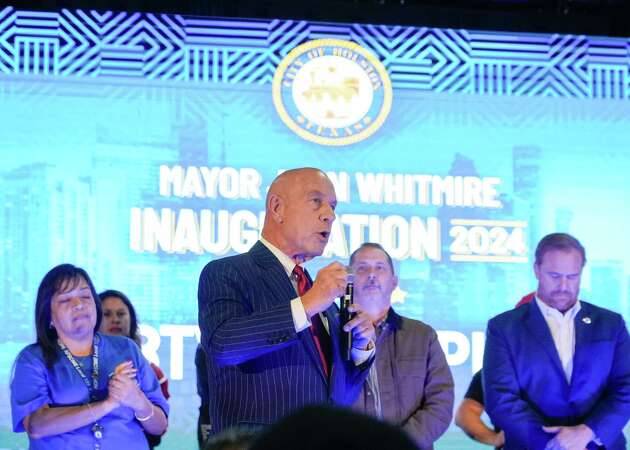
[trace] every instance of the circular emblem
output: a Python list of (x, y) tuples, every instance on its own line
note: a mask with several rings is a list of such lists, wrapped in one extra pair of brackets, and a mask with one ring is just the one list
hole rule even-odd
[(322, 145), (337, 146), (352, 144), (364, 140), (375, 132), (384, 122), (390, 110), (393, 97), (391, 83), (385, 68), (376, 57), (356, 43), (332, 39), (309, 41), (293, 49), (279, 64), (273, 79), (273, 101), (280, 117), (287, 126), (302, 138)]

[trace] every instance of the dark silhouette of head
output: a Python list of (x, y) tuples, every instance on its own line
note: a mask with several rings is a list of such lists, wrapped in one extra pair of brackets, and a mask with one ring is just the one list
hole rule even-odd
[(283, 419), (262, 433), (252, 446), (250, 450), (336, 450), (381, 450), (385, 449), (406, 450), (417, 450), (416, 446), (402, 430), (392, 425), (369, 416), (346, 409), (335, 408), (323, 406), (308, 406)]

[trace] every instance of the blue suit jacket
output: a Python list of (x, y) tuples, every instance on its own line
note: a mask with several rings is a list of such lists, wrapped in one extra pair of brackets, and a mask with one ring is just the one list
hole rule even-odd
[[(505, 449), (542, 449), (553, 436), (540, 429), (544, 425), (570, 425), (587, 424), (607, 449), (625, 449), (625, 441), (622, 430), (630, 418), (630, 342), (626, 326), (620, 314), (581, 301), (581, 309), (575, 317), (575, 350), (571, 383), (567, 381), (548, 326), (535, 301), (492, 318), (488, 323), (483, 370), (484, 391), (487, 411), (494, 424), (505, 430), (506, 442)], [(597, 448), (592, 442), (588, 448)]]
[(309, 329), (296, 333), (290, 307), (290, 300), (298, 296), (280, 261), (261, 243), (257, 242), (248, 253), (209, 262), (201, 273), (198, 294), (201, 340), (207, 356), (210, 410), (213, 434), (236, 424), (263, 425), (272, 423), (301, 406), (317, 403), (331, 403), (350, 406), (357, 397), (368, 372), (366, 365), (359, 367), (343, 361), (339, 347), (339, 323), (338, 312), (335, 303), (326, 311), (332, 343), (332, 364), (330, 382), (324, 375), (319, 356)]

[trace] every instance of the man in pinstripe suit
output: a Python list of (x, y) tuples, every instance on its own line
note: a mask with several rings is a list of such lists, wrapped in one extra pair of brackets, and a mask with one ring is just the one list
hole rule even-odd
[(235, 425), (263, 426), (271, 423), (304, 405), (322, 403), (351, 405), (358, 395), (373, 358), (374, 329), (368, 317), (360, 312), (344, 328), (353, 334), (352, 361), (344, 361), (340, 347), (340, 324), (334, 299), (344, 293), (347, 273), (343, 265), (336, 262), (320, 269), (314, 282), (302, 270), (301, 263), (322, 254), (329, 237), (337, 201), (333, 185), (322, 171), (311, 168), (288, 170), (277, 177), (270, 187), (266, 201), (266, 215), (261, 239), (247, 253), (210, 262), (201, 273), (198, 293), (201, 339), (207, 358), (212, 434)]

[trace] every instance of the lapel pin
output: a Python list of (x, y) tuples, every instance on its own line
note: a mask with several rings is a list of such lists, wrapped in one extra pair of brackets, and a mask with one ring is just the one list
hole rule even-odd
[(586, 324), (591, 324), (592, 322), (591, 318), (589, 317), (584, 317), (583, 319), (582, 317), (582, 322)]

